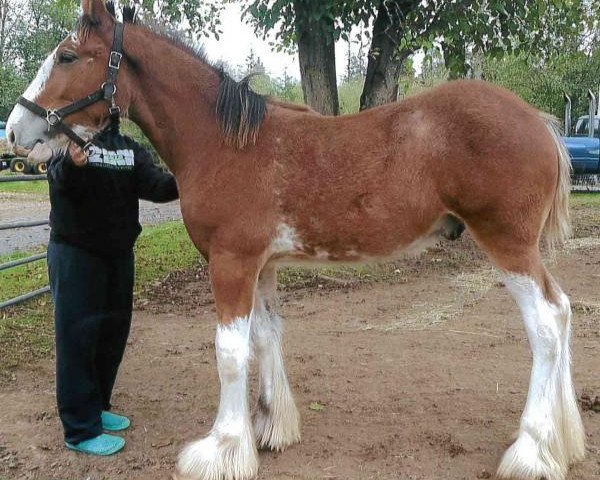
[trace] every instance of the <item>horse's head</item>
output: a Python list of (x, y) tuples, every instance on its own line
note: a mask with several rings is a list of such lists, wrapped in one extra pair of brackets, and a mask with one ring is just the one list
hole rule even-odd
[[(81, 7), (83, 12), (76, 29), (59, 44), (43, 63), (36, 77), (23, 94), (24, 98), (49, 111), (62, 108), (99, 90), (107, 78), (108, 59), (113, 41), (115, 18), (108, 10), (103, 0), (81, 0)], [(7, 124), (7, 137), (14, 150), (30, 150), (39, 142), (46, 142), (53, 148), (61, 148), (66, 146), (68, 140), (66, 136), (49, 129), (47, 120), (33, 113), (21, 105), (16, 105), (9, 117)], [(80, 136), (87, 140), (96, 132), (105, 127), (109, 120), (109, 104), (105, 101), (100, 101), (66, 117), (63, 123), (70, 127)], [(122, 109), (129, 103), (128, 89), (123, 74), (119, 74), (118, 89), (115, 99)]]

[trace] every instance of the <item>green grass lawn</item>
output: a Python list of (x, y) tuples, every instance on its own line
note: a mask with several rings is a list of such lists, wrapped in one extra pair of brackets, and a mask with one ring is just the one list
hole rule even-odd
[[(29, 181), (7, 182), (0, 182), (0, 193), (5, 192), (29, 193), (47, 195), (49, 193), (47, 180), (40, 180), (38, 181)], [(8, 177), (16, 175), (11, 173), (1, 173), (2, 177)]]
[(571, 203), (570, 201), (572, 207), (577, 207), (581, 206), (586, 207), (600, 207), (600, 193), (582, 193), (576, 192), (571, 194)]
[(181, 221), (176, 221), (154, 226), (145, 227), (136, 245), (135, 251), (136, 255), (136, 291), (151, 283), (163, 279), (171, 272), (190, 268), (196, 265), (201, 257), (191, 241)]

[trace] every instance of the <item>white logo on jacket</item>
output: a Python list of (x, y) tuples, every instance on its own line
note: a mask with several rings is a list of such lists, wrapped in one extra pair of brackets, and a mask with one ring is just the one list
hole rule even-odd
[(129, 149), (109, 150), (95, 146), (90, 147), (88, 162), (92, 166), (101, 168), (120, 169), (126, 169), (128, 170), (133, 169), (134, 163), (134, 154), (133, 150)]

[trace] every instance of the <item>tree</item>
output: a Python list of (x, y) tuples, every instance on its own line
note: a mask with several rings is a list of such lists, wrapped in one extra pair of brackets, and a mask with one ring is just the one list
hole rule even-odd
[(337, 80), (335, 54), (335, 17), (332, 12), (322, 8), (324, 3), (319, 0), (294, 0), (295, 20), (295, 29), (303, 91), (305, 102), (317, 109), (321, 113), (331, 115), (339, 115), (339, 102), (337, 92)]
[(20, 16), (21, 4), (15, 0), (0, 0), (0, 66), (4, 67), (8, 59), (8, 54), (9, 40), (13, 35)]
[(275, 36), (278, 44), (273, 46), (279, 50), (293, 50), (297, 48), (305, 102), (318, 111), (325, 114), (338, 114), (339, 108), (335, 54), (335, 42), (340, 38), (347, 40), (350, 26), (358, 23), (358, 17), (365, 13), (365, 7), (370, 4), (371, 0), (356, 0), (342, 2), (338, 0), (240, 0), (245, 7), (244, 17), (253, 24), (257, 32), (261, 32), (266, 37), (271, 30), (276, 30)]
[(5, 120), (10, 113), (19, 95), (25, 90), (27, 83), (24, 79), (15, 72), (15, 70), (6, 65), (0, 65), (0, 119)]
[(76, 21), (79, 4), (78, 0), (64, 0), (60, 1), (44, 0), (26, 0), (25, 5), (26, 14), (22, 19), (14, 38), (13, 46), (15, 59), (17, 60), (21, 74), (27, 79), (33, 78), (43, 60), (72, 29)]
[(394, 101), (398, 98), (398, 81), (403, 62), (415, 51), (407, 48), (399, 52), (398, 47), (403, 38), (404, 28), (403, 21), (419, 4), (419, 0), (408, 0), (397, 2), (381, 1), (377, 13), (373, 26), (372, 41), (368, 57), (368, 63), (365, 84), (360, 102), (360, 109), (362, 110)]
[(75, 0), (60, 0), (56, 1), (48, 0), (0, 0), (0, 117), (5, 118), (11, 110), (17, 98), (23, 91), (37, 71), (41, 62), (48, 54), (68, 33), (72, 28), (76, 19), (79, 2)]
[[(297, 44), (301, 60), (302, 83), (307, 93), (307, 102), (317, 110), (328, 113), (334, 110), (336, 93), (330, 68), (324, 62), (335, 65), (331, 42), (341, 38), (347, 39), (351, 27), (361, 26), (368, 30), (372, 27), (372, 44), (369, 52), (367, 72), (361, 103), (362, 109), (396, 100), (398, 92), (398, 80), (403, 62), (420, 48), (430, 55), (432, 51), (441, 49), (445, 55), (446, 65), (452, 76), (463, 76), (469, 69), (469, 53), (474, 49), (497, 57), (519, 51), (535, 50), (548, 51), (558, 46), (566, 31), (581, 30), (584, 14), (581, 1), (565, 0), (522, 0), (466, 0), (461, 2), (442, 0), (357, 0), (342, 2), (338, 0), (241, 0), (246, 7), (245, 15), (264, 36), (273, 30), (283, 49), (291, 49)], [(328, 91), (318, 95), (313, 93), (314, 88), (324, 88)], [(308, 63), (317, 67), (307, 71), (302, 65)]]
[(377, 76), (371, 81), (367, 78), (361, 109), (369, 108), (383, 101), (394, 101), (397, 93), (392, 79), (397, 77), (399, 63), (421, 48), (429, 55), (436, 49), (441, 49), (451, 78), (465, 76), (470, 69), (469, 60), (474, 50), (499, 58), (507, 54), (529, 51), (551, 51), (560, 46), (561, 39), (583, 29), (585, 16), (580, 2), (568, 0), (557, 0), (550, 2), (543, 0), (524, 0), (520, 2), (501, 0), (490, 2), (486, 0), (469, 0), (462, 2), (448, 2), (444, 0), (430, 0), (424, 3), (407, 0), (383, 0), (379, 6), (378, 19), (382, 21), (374, 27), (374, 38), (384, 32), (385, 42), (397, 42), (396, 49), (382, 48), (379, 56), (369, 55), (369, 62), (378, 65), (387, 61), (387, 66), (381, 69), (380, 76), (387, 74), (388, 81), (377, 82)]
[(583, 16), (582, 26), (578, 29), (567, 30), (555, 38), (555, 44), (561, 42), (558, 48), (541, 49), (537, 51), (507, 55), (501, 58), (491, 55), (484, 56), (482, 64), (482, 74), (485, 79), (510, 89), (532, 104), (545, 111), (550, 112), (561, 118), (564, 112), (563, 93), (569, 94), (573, 102), (573, 114), (575, 118), (587, 114), (588, 106), (587, 89), (597, 92), (600, 85), (600, 3), (589, 0), (584, 0), (578, 4)]

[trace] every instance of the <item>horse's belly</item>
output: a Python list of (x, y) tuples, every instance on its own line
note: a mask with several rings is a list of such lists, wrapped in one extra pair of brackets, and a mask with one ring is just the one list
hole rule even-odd
[(414, 231), (404, 231), (393, 236), (393, 232), (385, 235), (366, 236), (362, 238), (357, 235), (324, 235), (322, 241), (314, 238), (306, 238), (292, 227), (285, 224), (279, 224), (277, 235), (271, 245), (271, 259), (279, 264), (336, 264), (371, 263), (392, 260), (409, 255), (414, 255), (435, 244), (439, 239), (442, 232), (435, 222), (422, 233)]

